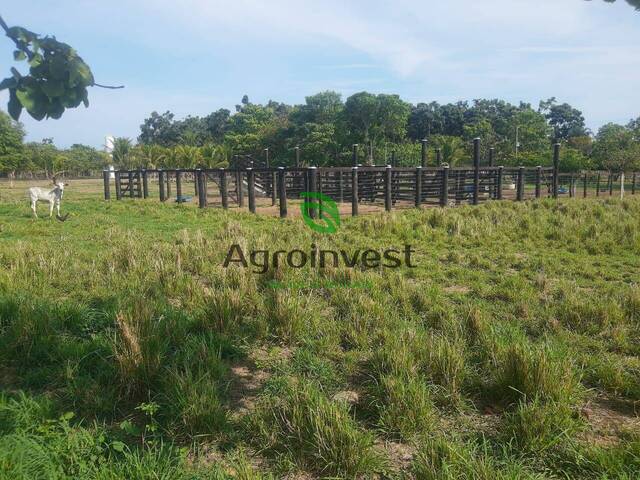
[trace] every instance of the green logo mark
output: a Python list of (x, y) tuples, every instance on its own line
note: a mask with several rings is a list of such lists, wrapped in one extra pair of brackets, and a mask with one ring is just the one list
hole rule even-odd
[[(340, 218), (338, 206), (330, 197), (319, 192), (301, 192), (300, 196), (305, 200), (301, 205), (301, 212), (305, 223), (313, 230), (319, 233), (335, 233), (340, 224)], [(316, 212), (316, 218), (311, 218), (312, 212)]]

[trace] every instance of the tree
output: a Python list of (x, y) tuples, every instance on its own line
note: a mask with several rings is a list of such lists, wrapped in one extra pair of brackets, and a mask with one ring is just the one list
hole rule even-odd
[(464, 142), (461, 138), (456, 136), (437, 135), (432, 138), (432, 142), (435, 147), (441, 149), (442, 156), (441, 161), (452, 167), (454, 167), (462, 163), (466, 155)]
[(77, 108), (82, 102), (87, 108), (89, 104), (87, 87), (94, 86), (106, 88), (124, 88), (100, 85), (96, 83), (90, 68), (71, 46), (65, 43), (57, 41), (55, 37), (43, 37), (20, 26), (9, 27), (0, 16), (0, 26), (14, 43), (16, 48), (13, 55), (15, 61), (27, 61), (29, 65), (29, 74), (23, 75), (15, 68), (11, 68), (11, 76), (0, 82), (0, 90), (9, 89), (8, 112), (14, 120), (18, 120), (24, 107), (35, 120), (46, 118), (59, 119), (67, 108)]
[(174, 123), (174, 114), (167, 110), (161, 115), (154, 111), (149, 118), (145, 119), (143, 123), (140, 127), (141, 133), (138, 138), (139, 143), (147, 145), (160, 145), (166, 147), (175, 145), (179, 142), (180, 136), (179, 132)]
[(433, 134), (442, 134), (444, 131), (444, 117), (440, 105), (435, 101), (430, 103), (419, 103), (415, 106), (412, 106), (408, 121), (407, 132), (410, 139), (417, 141), (430, 137)]
[(549, 149), (552, 132), (552, 128), (548, 125), (544, 116), (538, 112), (530, 108), (520, 109), (514, 117), (509, 129), (507, 139), (513, 139), (513, 149), (515, 149), (516, 128), (518, 131), (519, 152), (541, 154)]
[(371, 130), (375, 123), (378, 107), (378, 103), (375, 95), (365, 92), (360, 92), (351, 96), (346, 100), (343, 112), (348, 128), (352, 135), (354, 143), (363, 143), (367, 146), (371, 140)]
[(225, 134), (228, 128), (228, 124), (230, 116), (230, 111), (222, 108), (206, 116), (204, 120), (209, 139), (216, 142), (222, 142)]
[(593, 157), (598, 167), (607, 169), (613, 171), (621, 171), (636, 165), (640, 159), (640, 153), (638, 150), (638, 142), (634, 139), (634, 135), (633, 131), (622, 125), (610, 123), (600, 128), (596, 137), (596, 142), (593, 152)]
[(553, 97), (545, 101), (541, 101), (539, 107), (539, 112), (543, 113), (549, 124), (553, 127), (556, 140), (566, 140), (572, 137), (579, 137), (586, 136), (588, 132), (586, 130), (584, 117), (581, 111), (574, 108), (566, 103), (558, 104), (555, 97)]
[(113, 142), (113, 147), (112, 154), (113, 162), (120, 168), (128, 168), (133, 165), (129, 162), (133, 159), (132, 152), (132, 143), (129, 138), (121, 137), (116, 137)]
[(9, 173), (13, 177), (19, 168), (20, 158), (23, 151), (23, 140), (25, 133), (21, 124), (13, 120), (5, 113), (0, 110), (0, 172), (5, 173)]
[(343, 114), (348, 130), (351, 134), (354, 143), (362, 143), (369, 148), (369, 162), (373, 162), (373, 144), (382, 143), (388, 139), (394, 141), (403, 140), (406, 134), (406, 127), (410, 112), (410, 105), (402, 101), (398, 95), (388, 95), (384, 94), (374, 95), (367, 92), (360, 92), (349, 97), (345, 103)]
[[(634, 7), (636, 11), (640, 11), (640, 0), (626, 0), (626, 1), (630, 6)], [(604, 0), (605, 2), (610, 3), (615, 3), (616, 0)], [(592, 0), (588, 0), (586, 1), (590, 1)]]
[(88, 175), (97, 170), (101, 170), (108, 165), (109, 159), (108, 155), (103, 152), (100, 152), (94, 148), (89, 146), (79, 144), (75, 144), (62, 153), (67, 158), (65, 169), (79, 175)]
[(407, 124), (411, 109), (409, 104), (401, 100), (398, 95), (378, 94), (377, 99), (378, 106), (377, 109), (376, 134), (384, 141), (399, 142), (405, 140)]

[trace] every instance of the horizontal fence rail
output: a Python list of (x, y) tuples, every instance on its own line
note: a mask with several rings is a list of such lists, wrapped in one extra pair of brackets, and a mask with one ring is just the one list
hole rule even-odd
[[(638, 174), (595, 171), (568, 173), (559, 173), (560, 145), (554, 145), (552, 167), (523, 167), (480, 166), (479, 139), (474, 142), (473, 167), (451, 168), (446, 164), (436, 167), (425, 166), (425, 158), (418, 167), (371, 166), (337, 167), (269, 167), (268, 154), (265, 162), (259, 162), (248, 156), (235, 156), (233, 168), (201, 169), (148, 169), (103, 171), (105, 201), (111, 199), (111, 180), (115, 181), (115, 199), (157, 197), (162, 202), (173, 200), (179, 203), (193, 201), (200, 207), (217, 206), (225, 209), (231, 206), (244, 207), (255, 213), (258, 207), (277, 207), (281, 218), (288, 215), (288, 200), (300, 200), (303, 192), (316, 192), (327, 196), (337, 203), (350, 203), (352, 215), (359, 214), (359, 206), (376, 206), (389, 211), (393, 209), (441, 205), (477, 204), (492, 200), (507, 200), (520, 201), (550, 197), (596, 197), (628, 192), (636, 195)], [(316, 215), (315, 209), (309, 209), (309, 215)]]
[[(610, 196), (624, 192), (635, 195), (638, 188), (637, 181), (640, 175), (605, 172), (555, 173), (553, 167), (482, 167), (477, 170), (473, 168), (423, 167), (340, 167), (204, 169), (143, 170), (104, 171), (104, 199), (111, 200), (112, 176), (115, 183), (115, 199), (132, 198), (158, 198), (163, 202), (170, 200), (180, 203), (194, 200), (200, 207), (217, 206), (228, 209), (230, 205), (247, 208), (254, 213), (258, 201), (261, 207), (280, 205), (280, 214), (286, 216), (286, 200), (300, 200), (302, 192), (319, 192), (337, 202), (384, 207), (386, 210), (424, 206), (474, 204), (495, 200), (521, 201), (538, 198), (565, 196), (575, 198)], [(352, 208), (357, 215), (358, 208)]]

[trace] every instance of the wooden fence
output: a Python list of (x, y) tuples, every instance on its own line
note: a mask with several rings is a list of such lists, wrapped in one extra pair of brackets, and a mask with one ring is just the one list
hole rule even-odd
[(636, 192), (636, 174), (602, 172), (559, 173), (559, 145), (555, 146), (552, 167), (497, 167), (480, 165), (478, 149), (474, 149), (474, 164), (473, 168), (427, 167), (373, 167), (365, 166), (343, 167), (276, 167), (216, 169), (119, 170), (114, 172), (104, 171), (104, 199), (111, 199), (110, 173), (114, 173), (116, 198), (150, 198), (150, 184), (155, 184), (160, 202), (173, 198), (172, 190), (174, 186), (176, 202), (188, 201), (195, 197), (200, 208), (219, 206), (226, 209), (231, 205), (246, 206), (255, 213), (258, 206), (278, 208), (281, 217), (287, 217), (287, 200), (300, 200), (302, 192), (319, 192), (339, 203), (350, 203), (352, 216), (358, 215), (360, 205), (378, 206), (388, 211), (397, 208), (420, 207), (430, 205), (446, 206), (467, 203), (475, 205), (488, 200), (507, 200), (522, 201), (535, 198), (567, 196), (578, 197), (609, 195), (628, 189), (632, 195)]

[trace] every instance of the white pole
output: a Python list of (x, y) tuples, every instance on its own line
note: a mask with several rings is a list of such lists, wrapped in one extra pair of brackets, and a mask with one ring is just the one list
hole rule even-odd
[(620, 179), (621, 178), (620, 194), (620, 198), (623, 199), (624, 197), (624, 189), (625, 175), (622, 171)]

